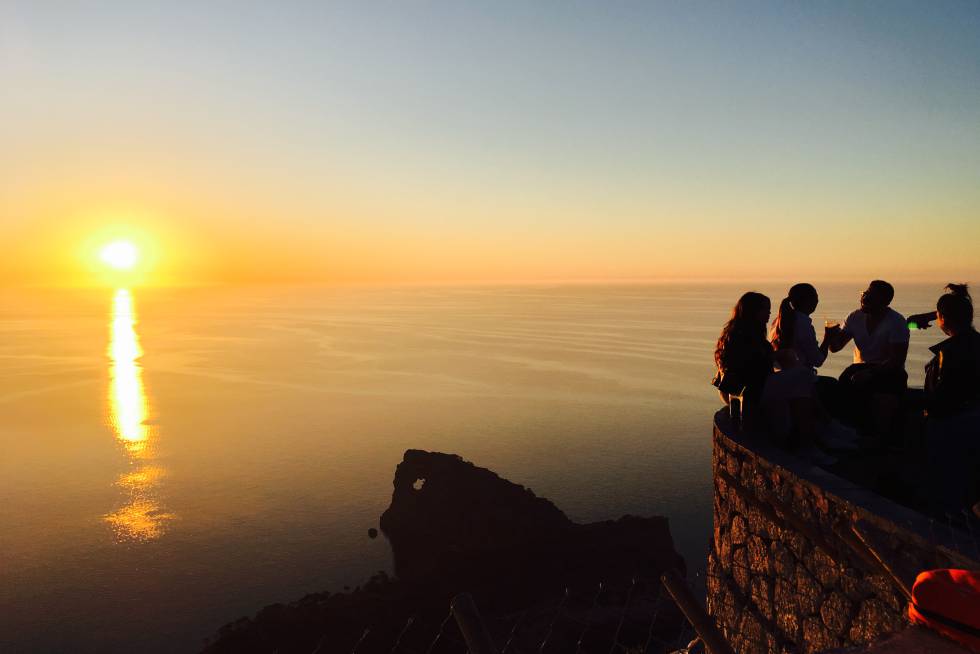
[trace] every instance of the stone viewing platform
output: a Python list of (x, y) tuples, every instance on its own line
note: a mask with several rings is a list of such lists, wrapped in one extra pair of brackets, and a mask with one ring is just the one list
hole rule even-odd
[(963, 648), (922, 629), (907, 630), (907, 592), (919, 571), (938, 568), (980, 569), (975, 536), (929, 518), (747, 434), (737, 433), (724, 409), (714, 416), (712, 467), (714, 480), (713, 531), (708, 558), (708, 610), (738, 654), (829, 651), (870, 645), (902, 630), (874, 651), (903, 652), (966, 652)]

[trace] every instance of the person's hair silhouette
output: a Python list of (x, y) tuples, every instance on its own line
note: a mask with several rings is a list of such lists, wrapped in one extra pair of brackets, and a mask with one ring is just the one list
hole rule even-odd
[(809, 315), (815, 310), (818, 303), (818, 295), (816, 290), (810, 283), (797, 283), (791, 287), (786, 298), (781, 301), (774, 326), (774, 335), (772, 342), (775, 349), (792, 349), (795, 344), (795, 323), (797, 311)]
[(937, 302), (937, 317), (939, 325), (945, 333), (957, 333), (966, 330), (972, 326), (974, 317), (974, 309), (967, 285), (950, 283), (945, 287), (948, 292), (942, 295)]

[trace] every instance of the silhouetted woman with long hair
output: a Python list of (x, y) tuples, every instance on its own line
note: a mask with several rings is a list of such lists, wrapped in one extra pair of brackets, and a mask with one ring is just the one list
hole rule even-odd
[(773, 371), (773, 349), (767, 338), (766, 331), (771, 311), (771, 302), (765, 295), (755, 292), (746, 292), (737, 302), (728, 321), (725, 325), (717, 342), (714, 357), (718, 372), (715, 381), (724, 401), (728, 403), (732, 394), (742, 394), (745, 405), (758, 405), (766, 380)]

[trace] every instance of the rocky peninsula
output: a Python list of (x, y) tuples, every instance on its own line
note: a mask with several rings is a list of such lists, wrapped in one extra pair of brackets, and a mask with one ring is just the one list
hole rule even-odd
[(659, 593), (659, 575), (668, 570), (685, 571), (684, 559), (675, 551), (666, 518), (624, 516), (617, 520), (583, 524), (574, 523), (550, 501), (454, 454), (408, 450), (395, 471), (391, 504), (381, 517), (380, 529), (393, 548), (394, 576), (382, 572), (350, 592), (312, 594), (292, 603), (267, 606), (255, 615), (226, 624), (203, 648), (207, 654), (267, 652), (337, 653), (408, 652), (461, 652), (460, 636), (448, 612), (451, 599), (461, 591), (472, 594), (496, 643), (510, 643), (509, 651), (538, 651), (543, 641), (548, 651), (589, 650), (590, 641), (608, 647), (613, 637), (626, 647), (641, 647), (654, 633), (672, 638), (683, 620), (670, 603), (653, 606)]

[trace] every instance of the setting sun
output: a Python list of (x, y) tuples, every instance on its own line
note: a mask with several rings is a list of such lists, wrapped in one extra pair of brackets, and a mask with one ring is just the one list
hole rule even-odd
[(139, 260), (139, 251), (135, 245), (127, 241), (117, 241), (104, 246), (100, 252), (100, 257), (102, 261), (111, 267), (118, 270), (128, 270), (133, 268)]

